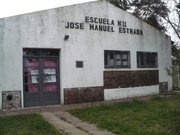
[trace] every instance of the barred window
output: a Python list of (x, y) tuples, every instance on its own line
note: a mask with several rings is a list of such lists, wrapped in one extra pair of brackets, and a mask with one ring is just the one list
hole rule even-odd
[(155, 52), (137, 52), (137, 67), (140, 68), (154, 68), (158, 67), (157, 57), (157, 53)]
[(104, 58), (105, 68), (130, 68), (130, 51), (113, 51), (105, 50), (104, 53)]

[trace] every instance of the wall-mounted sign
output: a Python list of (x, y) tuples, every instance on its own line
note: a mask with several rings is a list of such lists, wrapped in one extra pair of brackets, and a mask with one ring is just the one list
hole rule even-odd
[[(115, 26), (119, 27), (118, 28), (118, 32), (121, 33), (128, 34), (143, 35), (143, 31), (140, 29), (133, 28), (129, 28), (127, 27), (127, 23), (124, 21), (120, 21), (118, 20), (116, 21), (105, 18), (92, 17), (86, 16), (85, 19), (85, 23), (88, 24), (89, 24), (89, 30), (96, 31), (111, 32), (115, 32), (117, 30)], [(85, 25), (83, 21), (83, 23), (71, 22), (66, 22), (65, 27), (65, 28), (70, 29), (82, 29), (82, 30), (86, 27), (84, 27)]]

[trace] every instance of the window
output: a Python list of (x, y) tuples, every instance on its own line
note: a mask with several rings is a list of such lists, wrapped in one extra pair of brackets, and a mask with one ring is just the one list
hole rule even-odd
[(137, 52), (137, 67), (140, 68), (156, 68), (157, 66), (157, 53), (153, 52)]
[(104, 58), (105, 62), (105, 68), (129, 68), (130, 66), (130, 51), (109, 51), (105, 50), (104, 56), (105, 54), (105, 60)]

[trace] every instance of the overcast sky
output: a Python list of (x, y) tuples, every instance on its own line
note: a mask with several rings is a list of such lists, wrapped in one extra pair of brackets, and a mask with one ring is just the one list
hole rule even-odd
[(69, 5), (80, 3), (82, 3), (92, 1), (97, 1), (95, 0), (0, 0), (0, 18), (8, 17), (9, 16), (13, 16), (15, 15), (27, 13), (41, 10), (53, 8), (58, 7)]

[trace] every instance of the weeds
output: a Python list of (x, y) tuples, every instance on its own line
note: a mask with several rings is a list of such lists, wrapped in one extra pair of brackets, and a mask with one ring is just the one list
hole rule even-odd
[(21, 115), (5, 117), (0, 118), (0, 135), (65, 135), (65, 133), (57, 131), (53, 126), (43, 119), (41, 115), (37, 114), (27, 114), (25, 115)]
[(119, 103), (109, 104), (103, 104), (99, 106), (95, 106), (87, 107), (80, 109), (70, 110), (69, 112), (82, 120), (97, 124), (99, 128), (104, 129), (106, 129), (116, 134), (123, 135), (179, 135), (180, 133), (180, 95), (175, 95), (171, 97), (165, 97), (155, 96), (150, 99), (151, 100), (143, 101), (135, 99), (132, 101), (127, 101)]
[(155, 95), (150, 99), (154, 101), (159, 101), (163, 99), (158, 95)]

